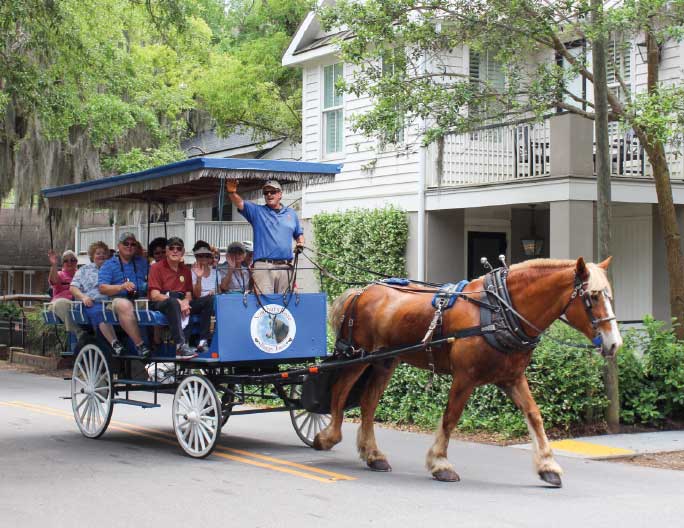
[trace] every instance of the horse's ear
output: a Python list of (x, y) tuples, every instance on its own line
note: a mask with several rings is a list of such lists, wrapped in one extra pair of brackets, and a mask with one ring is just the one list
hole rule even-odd
[(613, 256), (610, 256), (605, 259), (605, 260), (598, 264), (599, 267), (605, 270), (607, 270), (612, 261)]
[(589, 276), (589, 272), (586, 265), (585, 261), (583, 257), (579, 257), (576, 262), (576, 273), (579, 278), (583, 281), (588, 280)]

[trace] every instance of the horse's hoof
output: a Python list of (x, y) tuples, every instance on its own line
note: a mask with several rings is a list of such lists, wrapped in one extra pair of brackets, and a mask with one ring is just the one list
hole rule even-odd
[(316, 435), (313, 442), (313, 448), (316, 450), (320, 451), (327, 450), (323, 445), (321, 441), (320, 440), (319, 435)]
[(386, 460), (382, 459), (378, 459), (371, 461), (367, 461), (367, 465), (372, 471), (383, 472), (391, 472), (392, 468), (390, 464)]
[(447, 482), (456, 482), (460, 481), (460, 477), (454, 470), (450, 469), (444, 469), (436, 471), (432, 474), (434, 479), (438, 481)]
[(554, 487), (560, 488), (562, 487), (562, 483), (560, 475), (554, 472), (548, 471), (543, 471), (538, 474), (542, 480)]

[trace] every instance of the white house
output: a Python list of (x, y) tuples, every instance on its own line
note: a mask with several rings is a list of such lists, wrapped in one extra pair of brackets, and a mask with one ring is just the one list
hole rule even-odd
[[(596, 184), (593, 163), (593, 122), (572, 114), (556, 114), (541, 123), (486, 127), (461, 135), (450, 135), (421, 153), (416, 128), (404, 130), (404, 141), (392, 150), (376, 151), (377, 140), (360, 135), (349, 126), (349, 117), (370, 108), (371, 99), (334, 93), (335, 78), (351, 75), (349, 66), (339, 62), (335, 39), (352, 37), (345, 31), (325, 33), (312, 12), (304, 20), (283, 58), (283, 64), (303, 69), (303, 161), (342, 161), (344, 169), (334, 182), (305, 190), (301, 212), (305, 219), (323, 211), (335, 211), (358, 207), (375, 208), (390, 204), (407, 210), (410, 220), (410, 238), (407, 253), (409, 276), (435, 281), (453, 281), (482, 274), (479, 258), (487, 255), (492, 262), (503, 252), (510, 263), (524, 260), (523, 239), (529, 249), (541, 246), (540, 257), (575, 258), (581, 255), (592, 261), (596, 257), (595, 222)], [(643, 151), (635, 137), (612, 127), (612, 169), (614, 281), (617, 317), (622, 321), (640, 320), (647, 312), (664, 319), (669, 317), (667, 274), (654, 185)], [(497, 69), (485, 54), (476, 56), (463, 47), (429, 66), (496, 81)], [(647, 70), (635, 43), (616, 60), (633, 91), (644, 90)], [(683, 45), (673, 42), (663, 47), (660, 80), (679, 82), (684, 64)], [(684, 225), (684, 164), (670, 152), (672, 186), (681, 229)]]

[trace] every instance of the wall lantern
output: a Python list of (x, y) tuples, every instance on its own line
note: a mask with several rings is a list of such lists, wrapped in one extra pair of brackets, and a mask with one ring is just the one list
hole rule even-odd
[(531, 222), (529, 235), (521, 240), (524, 254), (528, 257), (538, 257), (542, 255), (544, 240), (537, 236), (535, 225), (535, 212), (536, 204), (530, 204)]

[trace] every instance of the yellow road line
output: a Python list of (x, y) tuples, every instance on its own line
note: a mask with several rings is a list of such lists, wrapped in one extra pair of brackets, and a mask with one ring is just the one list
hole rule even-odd
[(567, 440), (554, 441), (550, 443), (553, 449), (574, 453), (590, 457), (628, 455), (633, 454), (636, 452), (628, 449), (606, 446), (577, 440), (565, 439)]
[[(264, 468), (282, 472), (326, 483), (341, 480), (356, 480), (354, 477), (290, 461), (237, 449), (217, 445), (213, 454), (220, 457)], [(176, 446), (177, 444), (175, 435), (162, 431), (128, 423), (112, 420), (109, 427), (119, 431), (132, 433), (144, 437), (161, 441), (168, 444)], [(72, 420), (74, 415), (66, 411), (28, 402), (16, 401), (12, 402), (0, 402), (0, 404), (23, 408)], [(230, 452), (257, 459), (253, 460), (229, 454)], [(314, 473), (328, 476), (328, 478), (322, 478), (308, 473)], [(294, 470), (289, 467), (303, 469), (309, 474)], [(262, 460), (277, 464), (277, 466), (257, 461)]]

